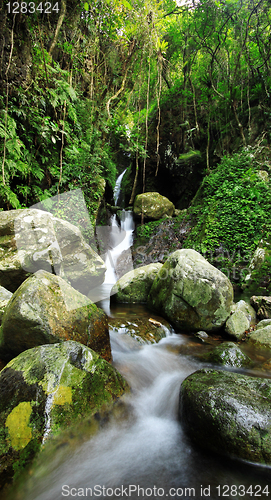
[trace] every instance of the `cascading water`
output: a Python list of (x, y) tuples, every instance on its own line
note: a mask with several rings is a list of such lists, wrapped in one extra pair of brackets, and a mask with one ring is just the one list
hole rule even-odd
[[(133, 266), (131, 252), (127, 252), (131, 246), (133, 241), (132, 236), (134, 228), (133, 214), (131, 210), (122, 210), (120, 216), (120, 226), (116, 215), (112, 215), (110, 223), (110, 228), (98, 227), (96, 230), (99, 238), (108, 240), (108, 248), (106, 254), (102, 256), (105, 262), (106, 268), (104, 283), (99, 287), (93, 290), (91, 290), (88, 296), (94, 302), (98, 302), (104, 309), (107, 314), (110, 311), (109, 300), (112, 287), (122, 275), (132, 270)], [(121, 183), (124, 175), (127, 169), (126, 169), (117, 178), (114, 190), (114, 196), (115, 206), (119, 198), (121, 187)], [(126, 252), (125, 261), (118, 266), (118, 260), (124, 252)]]

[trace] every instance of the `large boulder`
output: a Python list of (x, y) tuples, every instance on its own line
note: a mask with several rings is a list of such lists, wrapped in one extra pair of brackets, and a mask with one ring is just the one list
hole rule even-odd
[(148, 306), (156, 311), (161, 315), (165, 317), (177, 328), (186, 331), (200, 330), (209, 331), (214, 331), (219, 329), (229, 317), (233, 300), (233, 288), (228, 278), (220, 271), (214, 267), (197, 252), (190, 249), (182, 249), (174, 252), (167, 260), (159, 272), (152, 286), (148, 299)]
[(206, 450), (239, 458), (249, 461), (271, 465), (271, 418), (270, 414), (271, 396), (271, 380), (267, 379), (251, 377), (238, 373), (207, 369), (196, 371), (182, 382), (180, 394), (179, 417), (193, 441)]
[(26, 280), (13, 295), (4, 313), (0, 333), (0, 358), (8, 360), (25, 350), (44, 344), (49, 344), (69, 340), (74, 340), (86, 345), (97, 352), (109, 362), (111, 358), (111, 353), (107, 317), (105, 313), (94, 304), (85, 296), (80, 293), (59, 277), (45, 271), (40, 270)]
[(56, 274), (67, 280), (82, 293), (86, 293), (90, 290), (103, 282), (106, 268), (103, 261), (95, 251), (87, 244), (78, 228), (66, 221), (60, 219), (45, 211), (34, 209), (26, 209), (22, 210), (13, 210), (6, 212), (0, 212), (0, 284), (13, 293), (24, 280), (37, 270), (42, 269)]
[(111, 293), (111, 297), (113, 301), (120, 303), (146, 303), (152, 285), (159, 271), (162, 267), (162, 263), (154, 263), (146, 266), (142, 266), (127, 273), (120, 278), (115, 284), (112, 288)]
[(69, 341), (59, 344), (39, 346), (22, 353), (7, 364), (5, 368), (0, 372), (0, 473), (12, 476), (13, 471), (25, 466), (25, 462), (32, 458), (46, 440), (75, 422), (81, 422), (84, 417), (93, 415), (104, 410), (112, 405), (127, 389), (128, 385), (116, 369), (104, 360), (96, 353), (87, 347), (73, 341)]
[(157, 220), (165, 216), (171, 216), (174, 214), (175, 208), (174, 204), (167, 198), (161, 195), (157, 192), (148, 192), (141, 194), (137, 195), (135, 199), (133, 208), (135, 216), (141, 216), (142, 214), (147, 218)]

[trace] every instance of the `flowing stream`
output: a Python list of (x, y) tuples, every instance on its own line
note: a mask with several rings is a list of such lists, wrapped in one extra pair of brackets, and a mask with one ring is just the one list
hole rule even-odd
[[(63, 450), (55, 451), (51, 459), (39, 469), (33, 469), (32, 474), (33, 478), (23, 500), (60, 500), (64, 498), (110, 498), (155, 499), (159, 498), (200, 500), (206, 498), (213, 500), (221, 497), (232, 499), (271, 498), (271, 482), (270, 469), (219, 457), (198, 449), (184, 433), (178, 418), (179, 391), (182, 380), (191, 373), (204, 366), (195, 356), (197, 349), (206, 349), (205, 345), (188, 336), (170, 332), (158, 344), (141, 346), (135, 339), (114, 330), (110, 334), (113, 359), (113, 363), (130, 384), (131, 392), (123, 397), (128, 409), (128, 417), (111, 421), (91, 439), (79, 444), (63, 454)], [(129, 305), (109, 307), (108, 298), (105, 307), (107, 313), (113, 317), (126, 318), (135, 322), (140, 317), (150, 317), (150, 313), (141, 305)], [(270, 490), (268, 495), (262, 493), (267, 484)], [(108, 274), (111, 280), (115, 280), (117, 276)], [(131, 233), (127, 243), (131, 242)], [(114, 257), (109, 261), (114, 263)]]

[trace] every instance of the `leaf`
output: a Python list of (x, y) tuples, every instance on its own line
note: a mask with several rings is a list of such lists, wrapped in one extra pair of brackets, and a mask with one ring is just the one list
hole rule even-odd
[(84, 10), (88, 12), (89, 10), (89, 5), (86, 1), (84, 4)]

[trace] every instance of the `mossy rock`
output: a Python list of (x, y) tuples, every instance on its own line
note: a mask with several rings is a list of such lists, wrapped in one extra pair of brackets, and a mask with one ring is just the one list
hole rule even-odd
[(97, 352), (109, 362), (111, 358), (111, 352), (107, 318), (106, 314), (86, 297), (80, 293), (59, 277), (41, 270), (30, 277), (21, 285), (13, 295), (4, 313), (0, 333), (0, 359), (9, 360), (23, 351), (44, 344), (49, 344), (67, 340), (74, 340), (86, 345)]
[(240, 348), (240, 347), (233, 342), (224, 342), (219, 345), (215, 347), (212, 351), (205, 356), (204, 359), (211, 363), (220, 364), (227, 367), (231, 367), (238, 368), (247, 367), (252, 365), (252, 361)]
[(146, 266), (142, 266), (127, 273), (120, 278), (113, 287), (111, 291), (111, 300), (118, 303), (146, 303), (148, 298), (149, 293), (152, 285), (158, 273), (162, 266), (162, 263), (154, 263)]
[(250, 325), (250, 323), (244, 312), (240, 310), (237, 310), (230, 316), (226, 322), (225, 327), (225, 332), (232, 337), (233, 337), (237, 340), (240, 340), (243, 336), (245, 332), (249, 329)]
[(45, 345), (34, 348), (22, 353), (7, 364), (5, 368), (0, 372), (0, 390), (1, 394), (0, 407), (0, 474), (10, 476), (32, 458), (45, 441), (76, 421), (81, 421), (86, 415), (91, 416), (111, 406), (128, 389), (128, 385), (116, 369), (89, 348), (74, 341), (69, 341), (59, 344)]
[(271, 383), (270, 379), (257, 378), (231, 372), (207, 369), (203, 369), (196, 372), (185, 379), (181, 385), (179, 411), (179, 418), (192, 440), (204, 449), (248, 461), (271, 465), (271, 420), (270, 416), (271, 394)]
[(143, 214), (147, 218), (154, 220), (158, 220), (165, 216), (173, 216), (175, 209), (174, 204), (167, 198), (161, 195), (157, 192), (149, 192), (137, 195), (134, 202), (134, 214), (139, 217)]
[(172, 253), (160, 270), (151, 288), (148, 300), (148, 304), (149, 308), (158, 312), (177, 328), (184, 331), (188, 331), (203, 330), (209, 332), (218, 330), (225, 322), (230, 314), (231, 308), (233, 301), (233, 289), (231, 283), (225, 275), (214, 267), (197, 252), (193, 250), (182, 249)]

